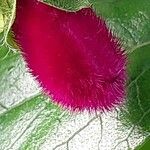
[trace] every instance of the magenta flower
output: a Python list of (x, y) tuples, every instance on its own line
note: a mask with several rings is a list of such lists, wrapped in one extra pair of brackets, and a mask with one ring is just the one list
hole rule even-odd
[(75, 12), (69, 12), (47, 5), (36, 0), (17, 0), (16, 18), (12, 28), (14, 35), (16, 41), (20, 47), (23, 56), (26, 61), (28, 67), (39, 82), (44, 91), (52, 97), (53, 101), (68, 109), (81, 111), (86, 110), (109, 110), (123, 101), (125, 95), (126, 69), (126, 56), (123, 49), (121, 48), (119, 40), (113, 35), (106, 25), (105, 21), (101, 18), (96, 16), (95, 12), (90, 8), (85, 8)]

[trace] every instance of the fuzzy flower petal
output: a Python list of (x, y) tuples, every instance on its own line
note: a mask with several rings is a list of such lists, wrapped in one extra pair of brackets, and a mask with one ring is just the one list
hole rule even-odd
[(44, 91), (53, 97), (53, 101), (68, 109), (81, 111), (86, 110), (109, 110), (123, 101), (125, 95), (126, 69), (126, 57), (118, 39), (116, 38), (108, 28), (104, 20), (96, 15), (92, 8), (85, 8), (75, 12), (68, 12), (45, 4), (34, 0), (17, 0), (16, 18), (12, 28), (14, 35), (14, 37), (21, 49), (24, 58), (33, 75), (36, 77)]

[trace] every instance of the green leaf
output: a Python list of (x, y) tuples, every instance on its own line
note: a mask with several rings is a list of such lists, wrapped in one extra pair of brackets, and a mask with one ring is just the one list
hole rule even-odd
[(0, 19), (1, 17), (0, 22), (1, 24), (0, 33), (3, 34), (3, 38), (1, 42), (0, 40), (0, 44), (2, 42), (6, 44), (7, 46), (8, 42), (7, 40), (8, 36), (11, 26), (13, 23), (15, 16), (16, 4), (16, 0), (0, 0), (0, 17), (1, 15)]
[(75, 0), (44, 0), (42, 1), (48, 4), (56, 6), (56, 7), (70, 11), (76, 11), (80, 9), (85, 7), (89, 7), (91, 5), (88, 0), (77, 0), (79, 1)]
[(62, 117), (65, 118), (66, 114), (61, 111), (58, 107), (48, 102), (46, 102), (46, 98), (41, 94), (33, 97), (18, 105), (13, 108), (7, 110), (5, 113), (1, 114), (0, 127), (0, 145), (1, 149), (11, 149), (22, 137), (23, 136), (28, 136), (23, 139), (22, 144), (17, 147), (20, 149), (35, 149), (39, 147), (39, 146), (49, 133), (53, 131), (54, 129), (62, 119)]
[(149, 38), (150, 32), (150, 25), (149, 27), (150, 21), (150, 13), (149, 8), (150, 10), (150, 5), (149, 0), (123, 0), (90, 0), (91, 4), (92, 3), (95, 10), (107, 20), (108, 25), (113, 29), (114, 33), (118, 35), (122, 40), (125, 47), (127, 51), (131, 51), (133, 50), (135, 46), (144, 44), (145, 43), (150, 42), (150, 36)]
[(4, 20), (1, 10), (0, 12), (0, 33), (3, 32), (4, 26)]
[(128, 85), (128, 93), (127, 100), (125, 108), (126, 111), (124, 111), (122, 112), (124, 116), (128, 121), (137, 126), (141, 128), (142, 130), (150, 132), (150, 91), (149, 93), (150, 89), (150, 44), (143, 46), (134, 50), (133, 52), (129, 54), (128, 61), (129, 62), (128, 69), (129, 80)]
[(146, 139), (142, 144), (135, 148), (137, 149), (134, 150), (149, 150), (150, 144), (150, 137), (146, 138)]
[[(49, 98), (42, 94), (38, 85), (33, 78), (28, 72), (27, 68), (19, 52), (13, 52), (12, 41), (9, 31), (14, 19), (15, 11), (15, 0), (0, 0), (0, 80), (0, 149), (6, 150), (8, 149), (35, 150), (59, 148), (65, 150), (68, 148), (73, 149), (81, 149), (82, 146), (86, 149), (103, 149), (104, 147), (110, 150), (117, 148), (120, 149), (134, 149), (146, 136), (150, 129), (149, 126), (149, 93), (150, 89), (149, 80), (150, 73), (149, 71), (150, 63), (149, 59), (150, 53), (149, 49), (150, 37), (149, 38), (150, 30), (150, 5), (149, 0), (132, 0), (134, 1), (126, 0), (77, 0), (45, 0), (44, 2), (69, 11), (75, 11), (85, 7), (92, 6), (96, 11), (100, 15), (104, 18), (114, 33), (118, 35), (122, 40), (123, 45), (129, 53), (129, 84), (127, 105), (123, 109), (122, 113), (127, 124), (134, 125), (134, 128), (128, 129), (118, 123), (117, 111), (104, 115), (98, 115), (85, 113), (81, 114), (71, 114), (72, 117), (65, 111), (61, 109), (57, 106), (51, 103)], [(144, 135), (136, 131), (135, 126), (144, 131)]]

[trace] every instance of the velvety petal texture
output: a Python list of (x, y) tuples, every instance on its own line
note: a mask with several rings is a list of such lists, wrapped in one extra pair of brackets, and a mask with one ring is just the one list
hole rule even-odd
[(16, 17), (15, 21), (12, 27), (12, 30), (14, 34), (14, 38), (20, 47), (23, 56), (31, 72), (36, 78), (45, 92), (51, 96), (54, 102), (58, 103), (60, 105), (73, 111), (77, 110), (81, 111), (85, 110), (101, 110), (99, 111), (109, 110), (122, 102), (125, 96), (126, 71), (126, 56), (123, 49), (121, 47), (119, 41), (111, 32), (106, 25), (105, 21), (100, 17), (96, 16), (96, 13), (90, 8), (85, 8), (75, 12), (68, 12), (43, 3), (35, 0), (17, 0)]

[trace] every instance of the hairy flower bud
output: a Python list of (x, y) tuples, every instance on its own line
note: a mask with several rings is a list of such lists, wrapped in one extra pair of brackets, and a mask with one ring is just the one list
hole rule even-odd
[(85, 8), (75, 12), (68, 12), (43, 3), (35, 0), (18, 0), (17, 3), (16, 14), (16, 18), (12, 28), (14, 34), (14, 38), (20, 47), (23, 56), (29, 68), (45, 92), (52, 96), (53, 101), (68, 109), (81, 111), (85, 110), (101, 110), (99, 111), (109, 110), (123, 101), (125, 95), (126, 69), (126, 56), (123, 49), (121, 47), (119, 39), (115, 37), (101, 17), (96, 16), (96, 13), (90, 8)]

